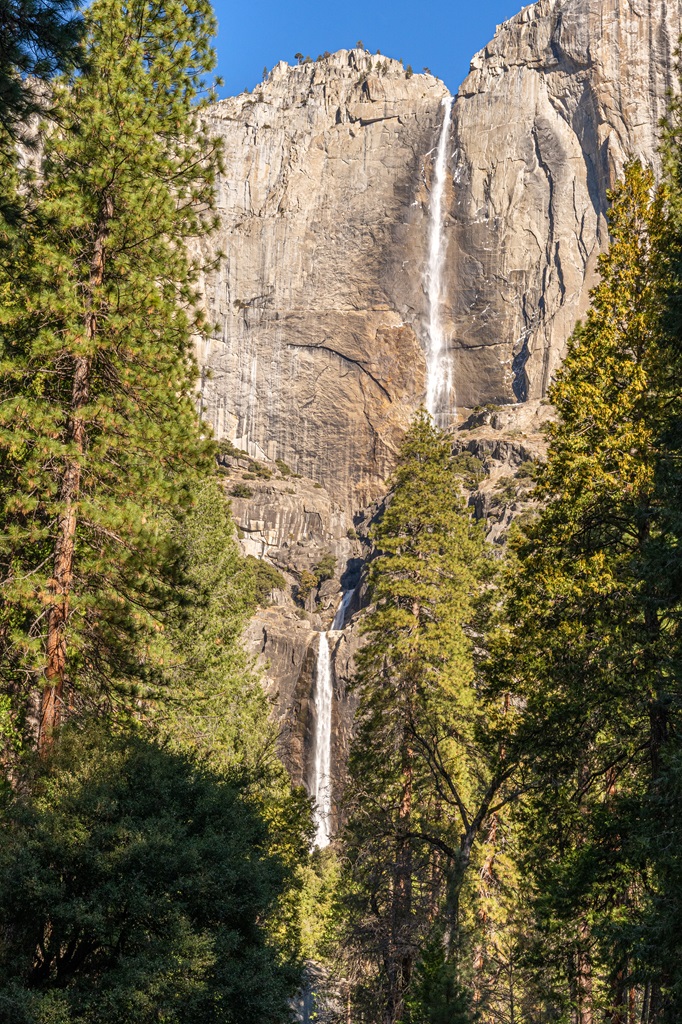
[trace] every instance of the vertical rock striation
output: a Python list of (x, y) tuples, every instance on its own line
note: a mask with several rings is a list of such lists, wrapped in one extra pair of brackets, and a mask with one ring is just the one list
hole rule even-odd
[[(351, 49), (294, 68), (281, 62), (256, 91), (217, 103), (205, 115), (225, 142), (227, 170), (219, 185), (220, 230), (204, 246), (226, 252), (226, 260), (205, 281), (206, 300), (217, 330), (199, 357), (211, 373), (203, 383), (203, 410), (217, 431), (259, 458), (284, 459), (293, 469), (323, 484), (335, 500), (351, 511), (378, 497), (404, 428), (426, 393), (425, 356), (429, 339), (428, 264), (430, 203), (445, 87), (429, 74), (408, 76), (399, 62)], [(489, 45), (475, 57), (453, 104), (442, 207), (444, 264), (440, 324), (453, 366), (455, 406), (463, 413), (477, 405), (520, 401), (544, 395), (576, 319), (585, 311), (598, 255), (607, 243), (607, 191), (630, 154), (656, 163), (657, 128), (673, 78), (673, 52), (681, 31), (680, 0), (541, 0), (502, 25)]]
[(456, 346), (455, 371), (458, 404), (465, 406), (542, 397), (563, 355), (568, 334), (587, 307), (589, 288), (594, 284), (597, 254), (607, 245), (607, 191), (631, 155), (657, 164), (658, 122), (665, 112), (666, 94), (674, 85), (673, 54), (682, 30), (680, 0), (540, 0), (500, 26), (492, 42), (472, 59), (470, 73), (459, 90), (455, 104), (453, 144), (456, 156), (449, 228), (449, 292), (452, 303), (450, 332)]
[[(454, 393), (442, 408), (456, 408), (460, 418), (496, 417), (492, 435), (461, 431), (456, 442), (491, 465), (474, 501), (482, 516), (494, 511), (491, 540), (501, 540), (515, 511), (509, 499), (546, 409), (540, 405), (575, 323), (587, 307), (600, 253), (607, 246), (607, 192), (631, 155), (657, 165), (658, 124), (674, 81), (674, 53), (682, 28), (682, 0), (540, 0), (500, 27), (491, 43), (472, 59), (470, 72), (450, 107), (446, 87), (431, 75), (408, 75), (401, 63), (360, 50), (342, 51), (301, 66), (278, 65), (254, 92), (219, 102), (203, 114), (225, 142), (226, 172), (219, 183), (219, 231), (200, 245), (209, 258), (221, 249), (226, 256), (202, 282), (214, 334), (198, 353), (202, 369), (201, 413), (222, 437), (269, 467), (267, 473), (225, 446), (224, 470), (247, 550), (273, 561), (286, 573), (289, 588), (326, 553), (334, 554), (344, 588), (357, 583), (372, 512), (361, 511), (382, 496), (404, 429), (427, 394), (426, 362), (436, 325), (442, 379), (451, 369)], [(266, 667), (266, 687), (276, 700), (285, 760), (296, 782), (309, 778), (314, 746), (313, 686), (320, 630), (329, 627), (341, 586), (337, 579), (297, 609), (286, 592), (251, 622), (245, 642)], [(332, 805), (337, 801), (352, 725), (353, 698), (347, 687), (360, 637), (354, 623), (342, 634), (329, 634), (334, 686), (332, 716)], [(436, 206), (442, 213), (441, 231), (434, 235), (430, 215)], [(506, 409), (467, 416), (476, 406), (507, 405)]]
[(429, 153), (439, 121), (445, 86), (432, 76), (408, 76), (399, 62), (353, 49), (293, 68), (280, 63), (255, 92), (219, 102), (206, 115), (225, 144), (227, 172), (219, 184), (220, 229), (206, 244), (226, 252), (226, 260), (205, 283), (208, 308), (218, 330), (199, 358), (212, 372), (203, 385), (203, 410), (219, 436), (228, 436), (256, 458), (284, 459), (294, 471), (324, 484), (335, 499), (359, 508), (378, 495), (412, 411), (423, 400), (426, 374), (418, 326), (426, 308), (421, 272), (427, 227)]

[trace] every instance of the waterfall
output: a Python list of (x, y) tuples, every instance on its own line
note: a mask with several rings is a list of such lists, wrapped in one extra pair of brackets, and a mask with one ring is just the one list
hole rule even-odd
[(447, 427), (454, 410), (451, 404), (452, 380), (452, 364), (442, 326), (441, 313), (445, 247), (442, 227), (443, 217), (443, 200), (447, 170), (447, 147), (452, 111), (453, 97), (447, 96), (442, 99), (444, 114), (436, 154), (430, 200), (430, 218), (428, 248), (428, 258), (425, 277), (428, 303), (428, 332), (426, 408), (438, 427)]
[[(313, 769), (310, 789), (314, 802), (314, 820), (316, 827), (315, 844), (321, 849), (330, 843), (331, 785), (332, 710), (333, 698), (333, 673), (327, 632), (321, 632), (320, 636), (316, 672), (314, 701), (315, 705), (315, 726), (313, 750)], [(333, 619), (331, 631), (339, 631), (343, 629), (347, 609), (353, 594), (352, 590), (345, 593)]]

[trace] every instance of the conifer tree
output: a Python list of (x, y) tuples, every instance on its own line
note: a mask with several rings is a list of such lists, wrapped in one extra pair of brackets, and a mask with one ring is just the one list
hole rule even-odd
[(549, 455), (537, 489), (546, 506), (517, 546), (517, 560), (511, 564), (506, 634), (501, 640), (496, 668), (500, 688), (512, 691), (519, 722), (516, 747), (531, 769), (532, 798), (526, 803), (526, 840), (537, 889), (542, 935), (554, 937), (544, 956), (557, 967), (556, 978), (576, 1022), (588, 1024), (599, 1011), (613, 1024), (625, 1022), (634, 993), (635, 966), (617, 922), (635, 916), (647, 889), (646, 860), (634, 858), (640, 806), (657, 790), (667, 757), (666, 749), (682, 694), (675, 652), (682, 582), (682, 564), (671, 531), (670, 503), (661, 479), (669, 458), (665, 427), (679, 414), (679, 400), (670, 386), (677, 364), (662, 343), (661, 311), (669, 276), (665, 192), (655, 188), (652, 172), (633, 161), (611, 195), (611, 249), (600, 261), (601, 276), (586, 320), (572, 335), (565, 361), (549, 394), (561, 418), (551, 429)]
[(189, 504), (194, 481), (211, 464), (211, 443), (198, 434), (193, 398), (195, 372), (190, 338), (202, 326), (194, 287), (199, 267), (186, 253), (186, 239), (210, 228), (213, 186), (220, 155), (197, 118), (206, 77), (215, 62), (210, 40), (215, 24), (208, 0), (173, 0), (161, 6), (140, 0), (122, 6), (118, 0), (96, 0), (87, 11), (87, 62), (84, 70), (59, 86), (60, 126), (46, 137), (40, 180), (26, 202), (21, 245), (5, 234), (0, 321), (0, 520), (4, 529), (0, 550), (0, 656), (3, 688), (26, 710), (28, 695), (42, 689), (38, 731), (45, 746), (68, 704), (114, 698), (122, 681), (151, 681), (156, 673), (153, 638), (163, 627), (163, 606), (173, 599), (177, 583), (177, 546), (168, 525), (169, 515)]
[(401, 449), (389, 502), (374, 533), (377, 554), (370, 567), (371, 610), (364, 626), (369, 639), (359, 655), (357, 731), (350, 758), (348, 796), (349, 821), (344, 833), (351, 943), (376, 971), (366, 985), (365, 996), (379, 1000), (374, 1012), (387, 1024), (408, 1018), (406, 999), (422, 949), (435, 936), (443, 1004), (439, 1012), (457, 1014), (461, 1009), (457, 956), (461, 893), (476, 843), (511, 773), (488, 729), (496, 710), (478, 698), (471, 631), (488, 566), (482, 531), (465, 505), (460, 481), (452, 468), (451, 441), (434, 427), (426, 414), (418, 415)]
[(305, 856), (304, 818), (294, 816), (287, 832), (279, 820), (272, 829), (243, 777), (209, 768), (201, 756), (173, 752), (144, 736), (80, 721), (77, 728), (65, 726), (59, 745), (25, 772), (21, 789), (2, 802), (0, 821), (0, 1020), (17, 1024), (273, 1024), (292, 1020), (289, 1003), (301, 974), (296, 950), (277, 932), (278, 903), (297, 885), (294, 865)]
[(229, 504), (217, 477), (209, 478), (196, 488), (192, 507), (179, 518), (173, 529), (183, 558), (186, 602), (169, 607), (163, 641), (163, 662), (168, 683), (154, 707), (153, 716), (157, 726), (175, 747), (208, 755), (212, 763), (220, 767), (258, 769), (274, 761), (274, 725), (268, 720), (271, 708), (260, 681), (241, 643), (241, 632), (257, 604), (252, 561), (240, 555)]

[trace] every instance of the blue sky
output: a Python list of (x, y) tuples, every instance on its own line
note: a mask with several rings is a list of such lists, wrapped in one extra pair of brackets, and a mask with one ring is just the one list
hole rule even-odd
[(281, 59), (294, 64), (294, 54), (300, 52), (313, 58), (322, 52), (352, 47), (360, 39), (372, 53), (378, 49), (385, 55), (402, 59), (417, 72), (427, 65), (454, 92), (468, 72), (469, 60), (494, 34), (495, 26), (513, 15), (525, 4), (520, 0), (355, 0), (328, 2), (321, 0), (213, 0), (220, 27), (217, 38), (218, 72), (226, 81), (221, 95), (230, 95), (255, 86), (261, 79), (264, 66), (271, 68)]

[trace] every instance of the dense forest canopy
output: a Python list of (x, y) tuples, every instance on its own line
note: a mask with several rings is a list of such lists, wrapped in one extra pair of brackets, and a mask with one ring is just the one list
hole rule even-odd
[[(489, 545), (467, 494), (478, 467), (420, 410), (406, 434), (372, 535), (354, 686), (357, 711), (338, 836), (328, 850), (312, 850), (311, 800), (292, 786), (277, 756), (271, 706), (240, 638), (250, 615), (283, 577), (240, 552), (228, 498), (216, 469), (217, 447), (197, 415), (194, 343), (208, 329), (198, 286), (203, 267), (190, 242), (212, 231), (221, 148), (199, 113), (212, 97), (214, 17), (207, 0), (95, 0), (79, 18), (64, 4), (7, 3), (0, 11), (0, 123), (3, 129), (0, 279), (0, 1019), (23, 1024), (291, 1021), (297, 994), (315, 977), (320, 1015), (365, 1024), (674, 1024), (682, 1018), (682, 651), (680, 631), (682, 600), (682, 103), (672, 100), (662, 136), (662, 179), (633, 159), (610, 194), (610, 242), (585, 321), (577, 326), (549, 395), (558, 417), (549, 425), (547, 459), (533, 467), (533, 500), (502, 548)], [(36, 114), (35, 78), (51, 78), (34, 160), (19, 159), (19, 127)], [(304, 602), (336, 568), (331, 553), (309, 574)]]

